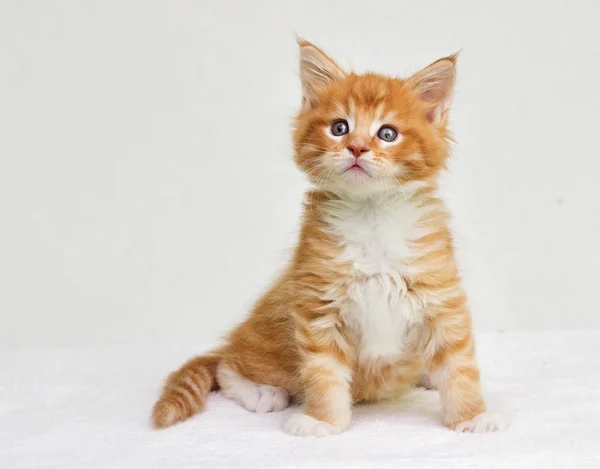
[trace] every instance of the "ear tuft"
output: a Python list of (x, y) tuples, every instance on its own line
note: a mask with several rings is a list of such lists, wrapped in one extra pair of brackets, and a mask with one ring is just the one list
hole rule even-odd
[(414, 75), (408, 79), (408, 84), (413, 88), (420, 100), (426, 104), (430, 109), (427, 115), (428, 120), (433, 123), (440, 125), (445, 123), (454, 88), (456, 73), (456, 62), (458, 57), (458, 53), (438, 60)]
[(344, 78), (346, 74), (339, 66), (320, 49), (311, 43), (297, 36), (295, 37), (300, 48), (300, 75), (303, 93), (303, 108), (308, 108), (313, 107), (317, 104), (318, 92), (321, 89), (326, 87), (336, 81)]

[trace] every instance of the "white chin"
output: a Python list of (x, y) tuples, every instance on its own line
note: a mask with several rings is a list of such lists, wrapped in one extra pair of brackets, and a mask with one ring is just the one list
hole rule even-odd
[(353, 168), (348, 170), (343, 173), (343, 177), (347, 180), (352, 181), (358, 181), (358, 182), (367, 180), (372, 178), (363, 170), (361, 169), (355, 169)]
[(349, 194), (355, 196), (370, 196), (378, 193), (390, 191), (393, 187), (388, 180), (370, 176), (361, 171), (352, 170), (352, 172), (348, 171), (338, 176), (337, 180), (333, 181), (327, 185), (327, 189), (342, 194)]

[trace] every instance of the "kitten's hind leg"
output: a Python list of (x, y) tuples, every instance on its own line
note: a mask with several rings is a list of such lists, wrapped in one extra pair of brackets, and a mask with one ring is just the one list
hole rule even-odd
[(217, 370), (217, 378), (223, 395), (235, 401), (251, 412), (262, 413), (280, 411), (286, 408), (289, 403), (289, 397), (286, 391), (280, 387), (269, 385), (256, 383), (247, 379), (224, 364), (220, 364)]

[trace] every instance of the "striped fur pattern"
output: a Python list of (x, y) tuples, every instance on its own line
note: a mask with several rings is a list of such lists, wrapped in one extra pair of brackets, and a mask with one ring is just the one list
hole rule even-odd
[[(438, 196), (437, 178), (450, 151), (447, 115), (455, 79), (455, 56), (441, 59), (406, 80), (372, 74), (358, 75), (346, 72), (315, 45), (299, 39), (303, 100), (294, 131), (295, 161), (315, 186), (306, 196), (301, 232), (294, 256), (284, 273), (257, 303), (248, 318), (231, 332), (221, 349), (192, 360), (170, 376), (153, 413), (154, 425), (162, 429), (202, 411), (207, 393), (220, 388), (221, 392), (253, 412), (281, 411), (291, 400), (300, 403), (302, 409), (287, 416), (283, 429), (294, 435), (317, 436), (338, 433), (350, 426), (353, 404), (387, 398), (418, 382), (440, 389), (444, 425), (458, 431), (474, 432), (499, 430), (501, 422), (487, 412), (481, 393), (469, 310), (456, 266), (447, 210)], [(389, 127), (398, 135), (391, 142), (380, 137), (382, 128)]]

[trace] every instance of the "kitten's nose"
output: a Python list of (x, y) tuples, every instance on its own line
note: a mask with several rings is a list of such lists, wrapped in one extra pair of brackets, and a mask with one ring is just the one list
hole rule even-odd
[(362, 154), (369, 151), (369, 148), (368, 148), (362, 144), (358, 143), (354, 143), (350, 145), (346, 148), (357, 158), (360, 157)]

